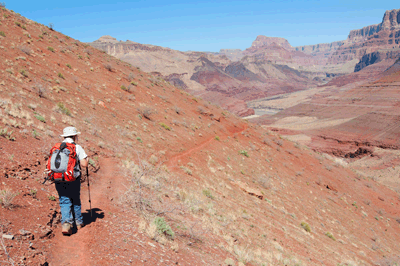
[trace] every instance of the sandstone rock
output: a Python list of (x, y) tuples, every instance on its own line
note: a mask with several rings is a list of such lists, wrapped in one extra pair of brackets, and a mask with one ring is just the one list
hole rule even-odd
[(251, 48), (258, 48), (264, 46), (268, 46), (277, 45), (284, 48), (288, 50), (292, 50), (293, 48), (286, 39), (279, 37), (269, 37), (261, 35), (260, 34), (252, 44)]
[(12, 240), (14, 239), (14, 235), (10, 235), (4, 234), (3, 233), (2, 238)]
[(246, 184), (240, 181), (236, 181), (235, 184), (239, 186), (240, 189), (252, 196), (254, 196), (262, 200), (264, 196), (263, 195), (259, 190), (252, 188), (251, 188)]

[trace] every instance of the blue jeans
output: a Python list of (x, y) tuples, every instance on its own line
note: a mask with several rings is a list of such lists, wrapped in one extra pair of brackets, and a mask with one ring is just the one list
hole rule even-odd
[(63, 182), (55, 183), (56, 189), (59, 195), (59, 203), (61, 211), (62, 217), (61, 222), (62, 224), (67, 223), (73, 224), (74, 218), (72, 212), (73, 211), (75, 215), (75, 220), (77, 225), (79, 224), (83, 224), (83, 217), (81, 211), (80, 191), (81, 187), (80, 178), (75, 181), (71, 182)]

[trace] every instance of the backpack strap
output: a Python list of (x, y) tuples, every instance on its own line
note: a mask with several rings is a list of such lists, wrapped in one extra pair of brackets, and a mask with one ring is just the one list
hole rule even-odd
[(60, 146), (60, 151), (66, 148), (67, 146), (66, 142), (62, 142)]

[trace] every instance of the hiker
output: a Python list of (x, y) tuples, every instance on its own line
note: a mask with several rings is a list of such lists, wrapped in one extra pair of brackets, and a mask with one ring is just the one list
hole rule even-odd
[[(75, 166), (67, 166), (72, 167), (72, 171), (65, 171), (65, 173), (59, 173), (57, 178), (55, 178), (56, 174), (53, 175), (51, 180), (55, 181), (55, 187), (59, 195), (59, 203), (62, 217), (61, 221), (62, 225), (62, 233), (69, 236), (72, 232), (72, 228), (74, 221), (72, 210), (74, 213), (76, 226), (78, 230), (84, 226), (83, 217), (81, 211), (81, 202), (80, 198), (81, 182), (82, 173), (80, 169), (88, 167), (88, 160), (87, 155), (82, 147), (76, 143), (78, 140), (78, 135), (80, 134), (75, 127), (65, 127), (61, 136), (64, 137), (63, 142), (57, 144), (52, 148), (56, 151), (50, 157), (48, 164), (48, 170), (51, 164), (56, 165), (57, 163), (55, 158), (51, 163), (52, 157), (58, 157), (59, 162), (57, 167), (59, 167), (61, 159), (60, 158), (60, 151), (66, 148), (70, 149), (73, 155), (74, 148), (76, 152), (76, 157), (73, 158)], [(67, 164), (70, 157), (66, 156)], [(68, 177), (68, 172), (71, 173)]]

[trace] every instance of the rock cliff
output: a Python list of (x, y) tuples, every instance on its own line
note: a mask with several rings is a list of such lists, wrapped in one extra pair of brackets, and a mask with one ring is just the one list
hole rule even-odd
[(378, 32), (381, 28), (381, 24), (375, 24), (377, 25), (372, 25), (361, 28), (363, 29), (351, 30), (348, 36), (348, 41), (352, 43), (365, 40), (370, 36)]
[[(381, 23), (379, 24), (368, 26), (358, 30), (351, 31), (348, 37), (346, 44), (339, 47), (332, 55), (328, 62), (330, 64), (340, 64), (355, 59), (359, 60), (366, 55), (381, 49), (396, 49), (400, 47), (400, 9), (393, 9), (385, 12)], [(358, 69), (362, 65), (362, 61), (361, 63)]]
[(382, 61), (388, 59), (396, 59), (400, 58), (400, 48), (396, 48), (398, 49), (392, 49), (380, 50), (370, 53), (367, 54), (362, 57), (359, 62), (355, 67), (354, 72), (357, 72), (370, 65), (381, 62)]

